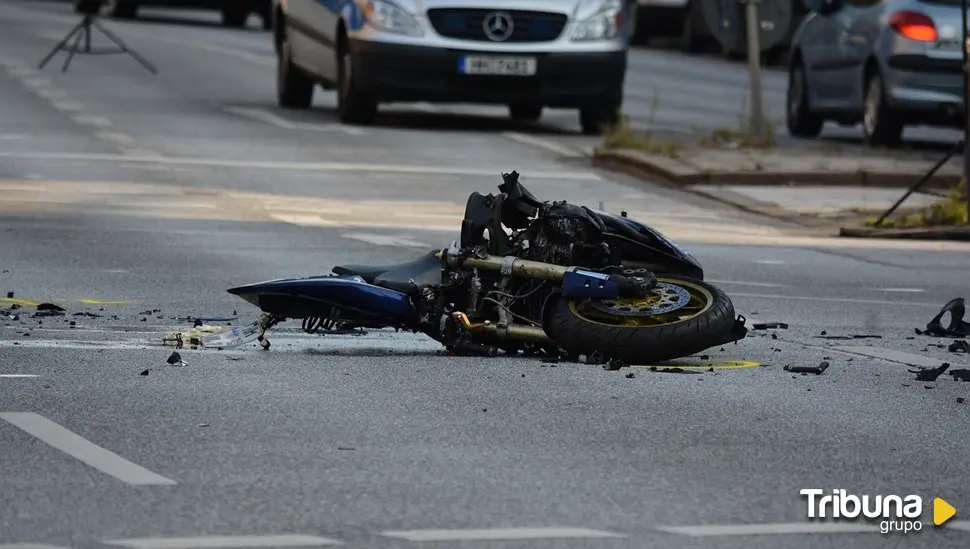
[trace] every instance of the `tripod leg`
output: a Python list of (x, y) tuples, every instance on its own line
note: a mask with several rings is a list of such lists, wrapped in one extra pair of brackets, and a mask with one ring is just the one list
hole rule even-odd
[(64, 38), (61, 42), (54, 47), (38, 66), (38, 69), (43, 69), (46, 65), (56, 54), (58, 52), (64, 49), (65, 45), (84, 27), (84, 21), (74, 27)]
[(112, 32), (104, 28), (96, 21), (92, 22), (92, 24), (113, 42), (123, 51), (128, 54), (153, 74), (158, 74), (157, 69), (147, 60), (131, 48), (122, 40)]
[(90, 31), (88, 27), (83, 27), (80, 33), (78, 33), (70, 50), (64, 64), (62, 69), (62, 73), (66, 73), (73, 58), (77, 53), (83, 38), (85, 34), (89, 35)]

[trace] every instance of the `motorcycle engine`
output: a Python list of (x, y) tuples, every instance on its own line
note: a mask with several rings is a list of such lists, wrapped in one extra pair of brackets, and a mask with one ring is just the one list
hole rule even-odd
[(606, 267), (609, 263), (609, 248), (603, 241), (604, 226), (601, 220), (584, 207), (572, 205), (565, 202), (556, 202), (546, 206), (527, 231), (530, 242), (530, 259), (560, 265), (574, 265), (595, 268)]

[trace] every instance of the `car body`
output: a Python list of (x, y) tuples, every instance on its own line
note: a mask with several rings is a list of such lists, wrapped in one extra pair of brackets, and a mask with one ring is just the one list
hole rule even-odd
[(250, 14), (255, 14), (261, 17), (264, 29), (269, 29), (271, 25), (271, 10), (272, 0), (105, 0), (104, 10), (109, 16), (119, 18), (136, 18), (139, 7), (164, 7), (182, 9), (216, 10), (222, 12), (223, 24), (227, 26), (238, 27), (244, 27)]
[(338, 115), (343, 123), (371, 124), (380, 103), (401, 102), (508, 104), (512, 118), (537, 121), (544, 107), (579, 109), (581, 125), (586, 133), (599, 133), (605, 124), (616, 122), (622, 102), (627, 60), (627, 43), (624, 0), (274, 0), (274, 36), (279, 59), (278, 100), (283, 108), (309, 108), (316, 85), (337, 91)]
[(812, 13), (805, 19), (795, 36), (791, 53), (786, 117), (790, 135), (806, 137), (817, 137), (825, 120), (849, 126), (862, 122), (864, 139), (871, 145), (894, 145), (899, 143), (905, 125), (963, 127), (962, 21), (961, 0), (815, 0)]

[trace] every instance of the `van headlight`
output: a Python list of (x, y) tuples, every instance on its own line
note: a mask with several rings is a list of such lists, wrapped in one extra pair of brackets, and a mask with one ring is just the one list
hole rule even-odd
[(418, 21), (403, 9), (388, 0), (365, 0), (360, 3), (365, 22), (377, 29), (386, 32), (411, 36), (423, 36), (423, 31)]
[(597, 12), (590, 17), (577, 23), (572, 34), (572, 40), (579, 41), (610, 40), (618, 36), (623, 23), (624, 12), (621, 0), (603, 0)]

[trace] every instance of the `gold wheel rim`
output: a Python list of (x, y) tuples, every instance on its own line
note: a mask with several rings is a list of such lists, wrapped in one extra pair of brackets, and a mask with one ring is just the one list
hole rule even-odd
[[(714, 298), (710, 291), (697, 284), (681, 280), (658, 277), (658, 285), (647, 298), (627, 299), (612, 299), (608, 300), (587, 298), (579, 301), (569, 301), (568, 306), (572, 314), (589, 323), (618, 328), (634, 328), (666, 326), (688, 321), (704, 314), (713, 306)], [(616, 305), (608, 307), (617, 311), (624, 309), (639, 310), (660, 307), (671, 302), (670, 287), (675, 287), (685, 291), (690, 296), (686, 304), (675, 309), (656, 314), (613, 314), (602, 311), (604, 302), (610, 302)]]

